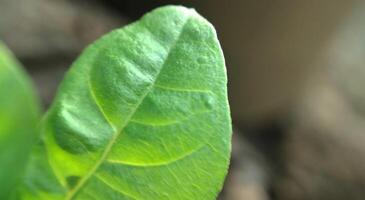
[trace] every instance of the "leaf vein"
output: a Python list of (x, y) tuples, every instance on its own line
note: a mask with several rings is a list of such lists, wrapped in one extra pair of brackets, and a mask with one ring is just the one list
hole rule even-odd
[(132, 198), (136, 200), (138, 200), (138, 198), (124, 191), (120, 190), (120, 189), (115, 187), (114, 185), (110, 183), (106, 180), (100, 176), (96, 175), (95, 177), (98, 179), (103, 183), (113, 190), (125, 196)]
[(114, 126), (111, 122), (110, 120), (104, 111), (104, 110), (100, 104), (100, 103), (95, 93), (94, 89), (90, 80), (90, 76), (89, 75), (88, 82), (88, 87), (92, 98), (96, 105), (106, 121), (113, 130), (113, 131), (117, 131), (116, 130)]
[(161, 89), (174, 91), (179, 92), (187, 92), (204, 93), (212, 93), (211, 90), (195, 89), (182, 88), (174, 87), (164, 86), (159, 84), (155, 84), (155, 88), (159, 88)]
[(200, 146), (200, 147), (193, 149), (193, 150), (181, 155), (176, 158), (169, 160), (160, 162), (152, 163), (141, 163), (131, 162), (119, 160), (108, 159), (107, 162), (114, 164), (116, 164), (134, 167), (141, 167), (145, 168), (152, 167), (158, 167), (167, 166), (180, 161), (193, 155), (198, 152), (202, 150), (205, 146)]
[(213, 112), (212, 110), (206, 109), (208, 110), (203, 110), (199, 112), (193, 113), (191, 115), (184, 117), (183, 117), (179, 119), (167, 122), (162, 122), (164, 123), (158, 122), (160, 123), (147, 122), (134, 119), (131, 119), (130, 122), (133, 123), (142, 125), (147, 126), (161, 127), (162, 126), (169, 126), (179, 124), (188, 120), (192, 117), (195, 116), (202, 114)]

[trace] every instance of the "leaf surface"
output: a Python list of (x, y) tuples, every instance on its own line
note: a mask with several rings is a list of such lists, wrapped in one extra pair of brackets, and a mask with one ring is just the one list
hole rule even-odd
[(0, 199), (7, 199), (11, 191), (15, 186), (23, 172), (25, 163), (26, 163), (29, 152), (36, 135), (36, 126), (38, 122), (39, 112), (39, 107), (38, 100), (35, 96), (35, 92), (31, 83), (19, 64), (7, 48), (0, 41)]
[(226, 87), (227, 82), (224, 58), (213, 26), (193, 10), (177, 6), (167, 6), (148, 13), (138, 21), (122, 29), (111, 32), (88, 47), (74, 64), (62, 83), (57, 96), (45, 119), (43, 144), (47, 153), (43, 155), (50, 166), (43, 165), (46, 171), (52, 171), (54, 179), (59, 183), (57, 187), (39, 189), (32, 182), (32, 178), (27, 179), (27, 184), (21, 188), (23, 199), (94, 199), (101, 200), (124, 199), (140, 200), (187, 199), (214, 199), (221, 188), (226, 174), (230, 156), (231, 129)]

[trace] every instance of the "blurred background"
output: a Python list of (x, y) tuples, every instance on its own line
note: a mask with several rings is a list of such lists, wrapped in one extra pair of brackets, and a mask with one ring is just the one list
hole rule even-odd
[(144, 13), (156, 7), (167, 4), (179, 4), (194, 8), (215, 25), (225, 54), (229, 78), (229, 94), (234, 127), (232, 160), (228, 177), (219, 199), (224, 200), (365, 200), (365, 14), (365, 1), (355, 0), (212, 0), (189, 0), (185, 1), (157, 0), (0, 0), (0, 37), (22, 62), (35, 81), (45, 109), (48, 107), (65, 72), (86, 45), (113, 29), (121, 27), (137, 19)]

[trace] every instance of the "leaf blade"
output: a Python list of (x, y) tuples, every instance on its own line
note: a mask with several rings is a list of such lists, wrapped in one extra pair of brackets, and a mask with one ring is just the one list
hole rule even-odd
[(34, 89), (29, 79), (23, 71), (21, 66), (16, 60), (9, 50), (0, 41), (0, 161), (1, 165), (0, 174), (0, 199), (5, 199), (9, 198), (9, 195), (23, 174), (24, 166), (27, 160), (29, 150), (37, 135), (36, 127), (38, 123), (39, 113), (39, 103), (36, 97)]
[[(226, 90), (226, 78), (223, 55), (212, 26), (194, 11), (182, 7), (170, 6), (153, 11), (137, 22), (123, 29), (112, 32), (87, 49), (73, 66), (62, 85), (55, 102), (46, 117), (45, 132), (45, 145), (49, 154), (56, 155), (48, 159), (61, 183), (67, 190), (64, 199), (83, 199), (93, 197), (100, 199), (213, 199), (220, 189), (228, 167), (230, 148), (230, 135), (231, 129)], [(107, 162), (109, 160), (116, 160), (126, 163), (142, 163), (146, 167), (130, 166), (121, 166), (117, 163)], [(67, 177), (79, 177), (77, 183), (71, 186), (67, 182)]]

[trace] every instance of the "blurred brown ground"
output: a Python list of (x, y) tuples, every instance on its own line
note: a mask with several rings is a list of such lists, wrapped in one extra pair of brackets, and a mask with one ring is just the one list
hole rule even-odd
[(276, 0), (216, 0), (206, 1), (190, 0), (186, 1), (132, 0), (121, 1), (115, 0), (102, 1), (62, 0), (0, 0), (0, 37), (15, 53), (33, 77), (39, 89), (45, 108), (50, 104), (63, 74), (85, 46), (103, 34), (138, 18), (145, 12), (155, 7), (166, 4), (181, 4), (195, 8), (216, 26), (225, 54), (229, 78), (229, 90), (232, 115), (235, 127), (231, 168), (220, 199), (235, 200), (339, 200), (345, 199), (358, 200), (365, 199), (365, 119), (365, 91), (362, 87), (365, 83), (365, 23), (365, 2), (358, 0), (308, 0), (304, 1)]

